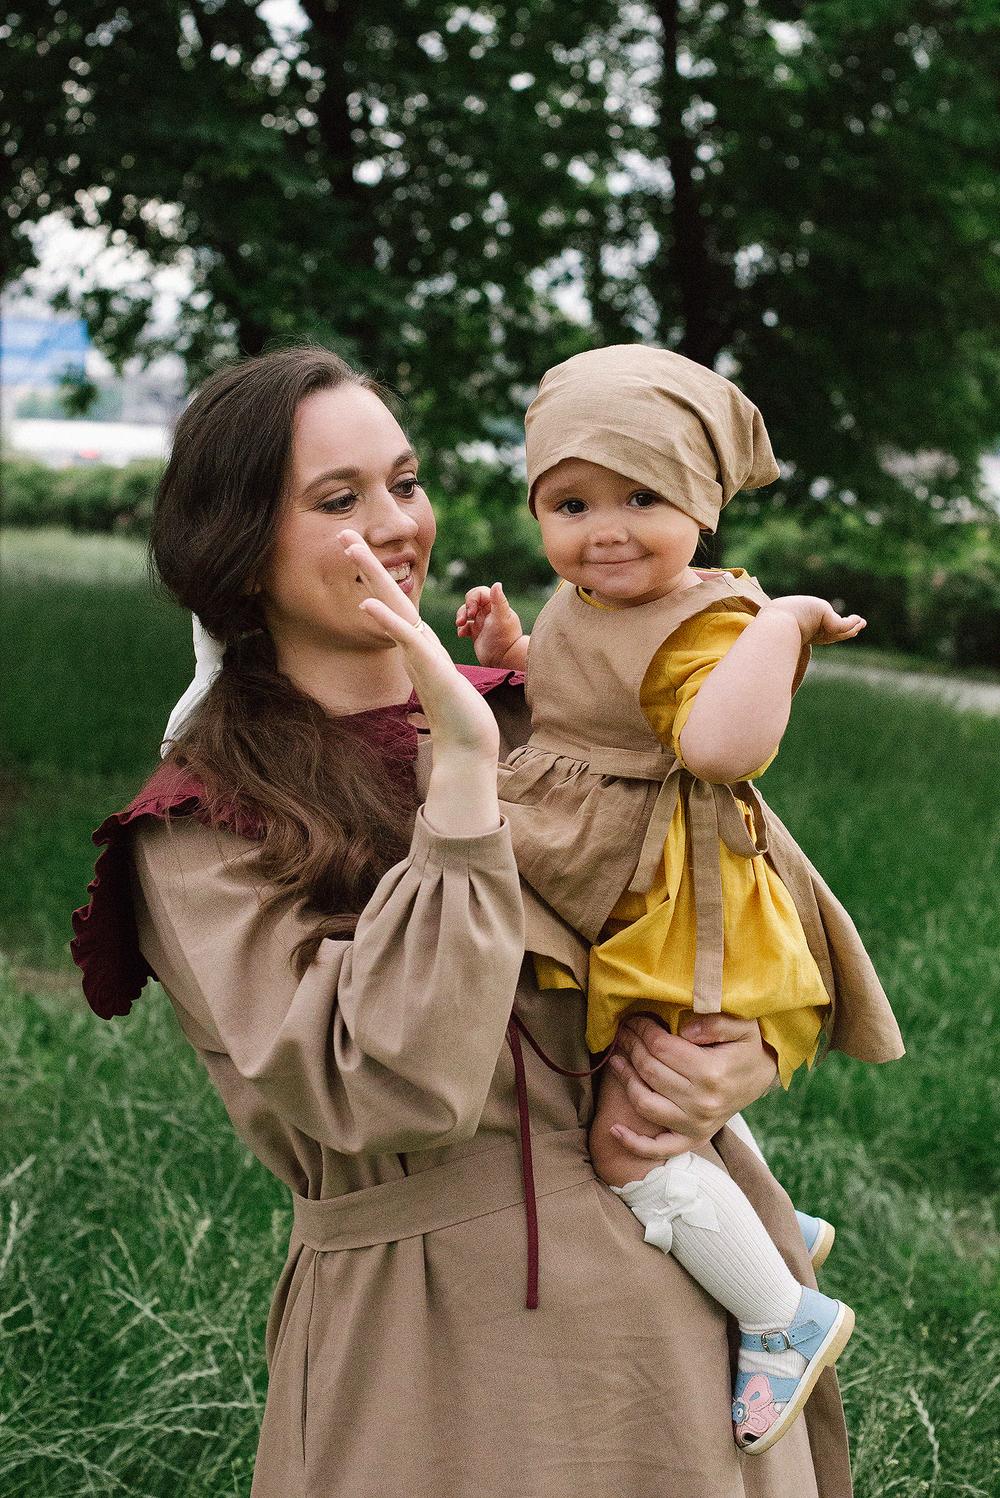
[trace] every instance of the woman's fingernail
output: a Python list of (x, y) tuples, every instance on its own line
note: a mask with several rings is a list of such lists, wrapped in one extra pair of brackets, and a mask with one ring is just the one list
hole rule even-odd
[(614, 1053), (610, 1058), (608, 1063), (615, 1072), (619, 1073), (623, 1072), (625, 1068), (625, 1064), (624, 1059), (620, 1056)]
[(691, 1022), (684, 1027), (684, 1034), (696, 1038), (700, 1037), (705, 1033), (703, 1025), (699, 1022)]

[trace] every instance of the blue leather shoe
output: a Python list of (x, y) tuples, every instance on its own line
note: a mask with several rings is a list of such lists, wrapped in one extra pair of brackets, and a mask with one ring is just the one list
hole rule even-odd
[(808, 1360), (799, 1378), (780, 1377), (760, 1372), (739, 1372), (736, 1378), (732, 1416), (736, 1443), (741, 1449), (757, 1453), (771, 1448), (787, 1431), (802, 1410), (824, 1368), (834, 1364), (854, 1331), (855, 1315), (848, 1305), (805, 1287), (795, 1316), (789, 1327), (759, 1334), (741, 1333), (741, 1349), (775, 1354), (792, 1349)]
[(834, 1244), (836, 1234), (833, 1225), (821, 1218), (812, 1216), (797, 1210), (796, 1217), (815, 1272), (825, 1263)]

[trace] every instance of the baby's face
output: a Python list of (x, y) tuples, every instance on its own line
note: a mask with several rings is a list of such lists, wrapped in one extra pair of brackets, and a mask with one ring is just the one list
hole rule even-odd
[(695, 553), (699, 534), (699, 524), (664, 497), (609, 469), (582, 459), (565, 459), (537, 479), (533, 496), (545, 551), (554, 571), (569, 582), (588, 591), (598, 601), (619, 606), (649, 603), (686, 582), (687, 569)]

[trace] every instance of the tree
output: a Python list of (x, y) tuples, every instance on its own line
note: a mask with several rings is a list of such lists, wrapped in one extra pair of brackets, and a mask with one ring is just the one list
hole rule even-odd
[[(717, 6), (660, 0), (640, 8), (625, 44), (647, 67), (634, 74), (634, 125), (626, 145), (644, 164), (623, 193), (614, 229), (634, 246), (646, 238), (654, 248), (614, 282), (598, 290), (628, 324), (740, 380), (764, 413), (786, 472), (779, 486), (740, 506), (745, 514), (791, 505), (808, 513), (820, 496), (866, 518), (876, 547), (927, 536), (943, 516), (961, 516), (980, 491), (978, 460), (999, 434), (1000, 365), (992, 332), (1000, 318), (996, 235), (1000, 146), (997, 76), (989, 64), (1000, 32), (997, 7), (982, 0), (820, 0), (805, 6), (747, 0)], [(891, 459), (923, 450), (939, 451), (943, 462), (917, 468)]]
[[(170, 338), (195, 379), (234, 354), (308, 336), (340, 349), (403, 391), (413, 432), (437, 462), (436, 489), (457, 505), (471, 493), (488, 501), (494, 554), (505, 545), (517, 488), (490, 468), (469, 466), (470, 441), (511, 442), (537, 376), (551, 362), (593, 342), (657, 340), (738, 378), (764, 412), (785, 472), (778, 486), (739, 504), (747, 519), (774, 507), (845, 517), (859, 535), (917, 545), (977, 494), (979, 453), (996, 440), (1000, 366), (988, 338), (999, 313), (995, 237), (1000, 110), (990, 58), (1000, 26), (992, 0), (737, 0), (657, 0), (621, 5), (585, 0), (302, 0), (303, 30), (277, 39), (248, 0), (134, 0), (60, 8), (63, 0), (36, 0), (1, 30), (4, 99), (12, 100), (44, 44), (30, 122), (6, 129), (7, 266), (24, 263), (16, 228), (35, 211), (62, 204), (80, 222), (101, 223), (159, 263), (183, 263), (193, 287)], [(134, 293), (100, 290), (83, 299), (96, 340), (115, 357), (159, 346), (146, 330), (150, 297), (142, 285)], [(895, 457), (931, 450), (943, 457), (920, 473)]]

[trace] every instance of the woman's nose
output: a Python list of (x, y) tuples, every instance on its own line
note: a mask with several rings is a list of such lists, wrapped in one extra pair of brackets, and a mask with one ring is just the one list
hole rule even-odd
[(408, 508), (400, 504), (395, 495), (386, 490), (370, 513), (370, 518), (365, 538), (371, 546), (385, 545), (392, 541), (411, 537), (416, 534), (419, 528), (417, 519)]

